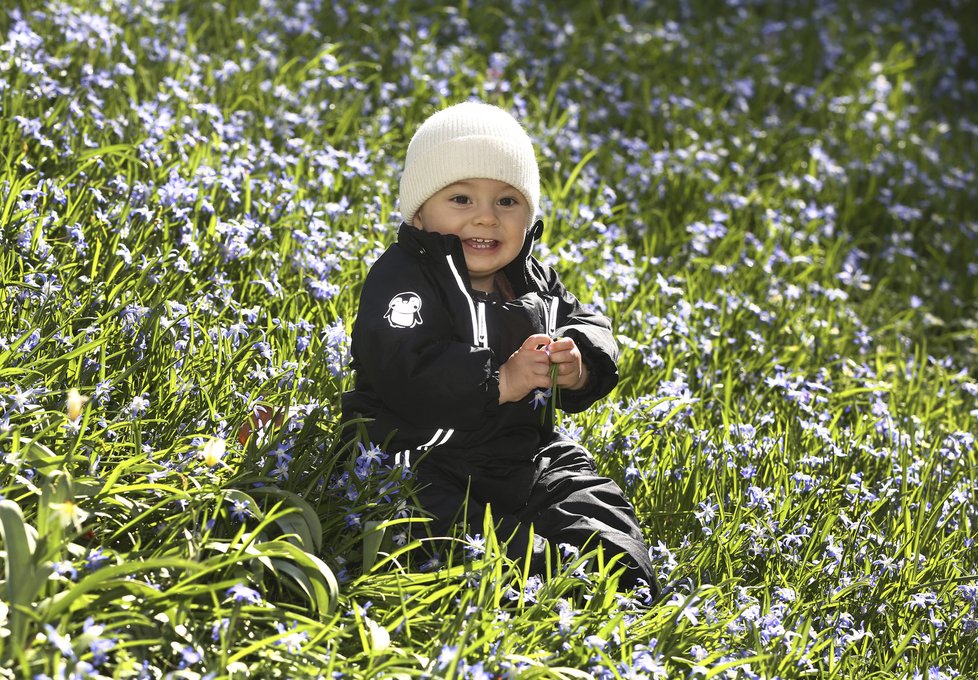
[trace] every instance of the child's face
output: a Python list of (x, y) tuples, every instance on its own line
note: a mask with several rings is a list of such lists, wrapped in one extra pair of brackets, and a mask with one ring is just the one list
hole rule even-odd
[(457, 235), (461, 240), (466, 263), (473, 288), (487, 292), (493, 291), (495, 274), (516, 258), (522, 248), (530, 215), (527, 201), (519, 191), (507, 183), (495, 180), (478, 178), (463, 180), (447, 186), (426, 200), (413, 219), (413, 225), (425, 231)]

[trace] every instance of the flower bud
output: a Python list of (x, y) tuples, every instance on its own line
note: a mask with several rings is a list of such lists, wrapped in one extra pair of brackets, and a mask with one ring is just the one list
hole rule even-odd
[(84, 404), (89, 400), (90, 397), (82, 396), (76, 388), (72, 388), (68, 391), (67, 398), (67, 413), (69, 420), (77, 420), (81, 415)]

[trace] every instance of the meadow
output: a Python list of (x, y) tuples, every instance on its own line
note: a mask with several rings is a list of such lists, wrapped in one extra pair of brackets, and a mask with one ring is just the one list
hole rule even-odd
[[(978, 7), (963, 0), (931, 2), (704, 0), (460, 3), (293, 0), (24, 0), (0, 8), (0, 591), (0, 678), (849, 678), (946, 680), (978, 674), (978, 177)], [(340, 439), (339, 394), (350, 387), (349, 336), (364, 273), (395, 237), (397, 182), (405, 147), (416, 126), (436, 108), (470, 98), (498, 103), (522, 119), (540, 151), (545, 231), (535, 255), (558, 269), (569, 288), (613, 320), (622, 350), (619, 387), (587, 413), (558, 417), (623, 487), (638, 510), (666, 595), (616, 591), (613, 571), (596, 554), (569, 555), (552, 578), (529, 577), (504, 555), (493, 532), (468, 537), (451, 563), (423, 562), (407, 537), (409, 476), (373, 444)], [(250, 435), (240, 425), (271, 413), (287, 416)]]

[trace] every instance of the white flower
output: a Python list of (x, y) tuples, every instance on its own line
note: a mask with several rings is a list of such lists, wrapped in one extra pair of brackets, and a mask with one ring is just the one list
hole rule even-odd
[(0, 601), (0, 639), (6, 638), (10, 635), (11, 631), (7, 628), (9, 607), (4, 601)]
[(198, 457), (209, 467), (213, 467), (217, 465), (221, 462), (226, 450), (226, 441), (221, 438), (211, 438), (204, 444)]
[(62, 502), (51, 503), (50, 507), (60, 519), (62, 527), (66, 527), (73, 524), (77, 532), (81, 532), (81, 525), (88, 517), (91, 514), (75, 504), (73, 500), (69, 499)]

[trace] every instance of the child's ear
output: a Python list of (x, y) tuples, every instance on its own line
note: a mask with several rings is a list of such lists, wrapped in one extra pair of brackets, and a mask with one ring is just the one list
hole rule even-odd
[(420, 210), (415, 213), (415, 214), (412, 220), (412, 225), (418, 229), (423, 230), (423, 225)]

